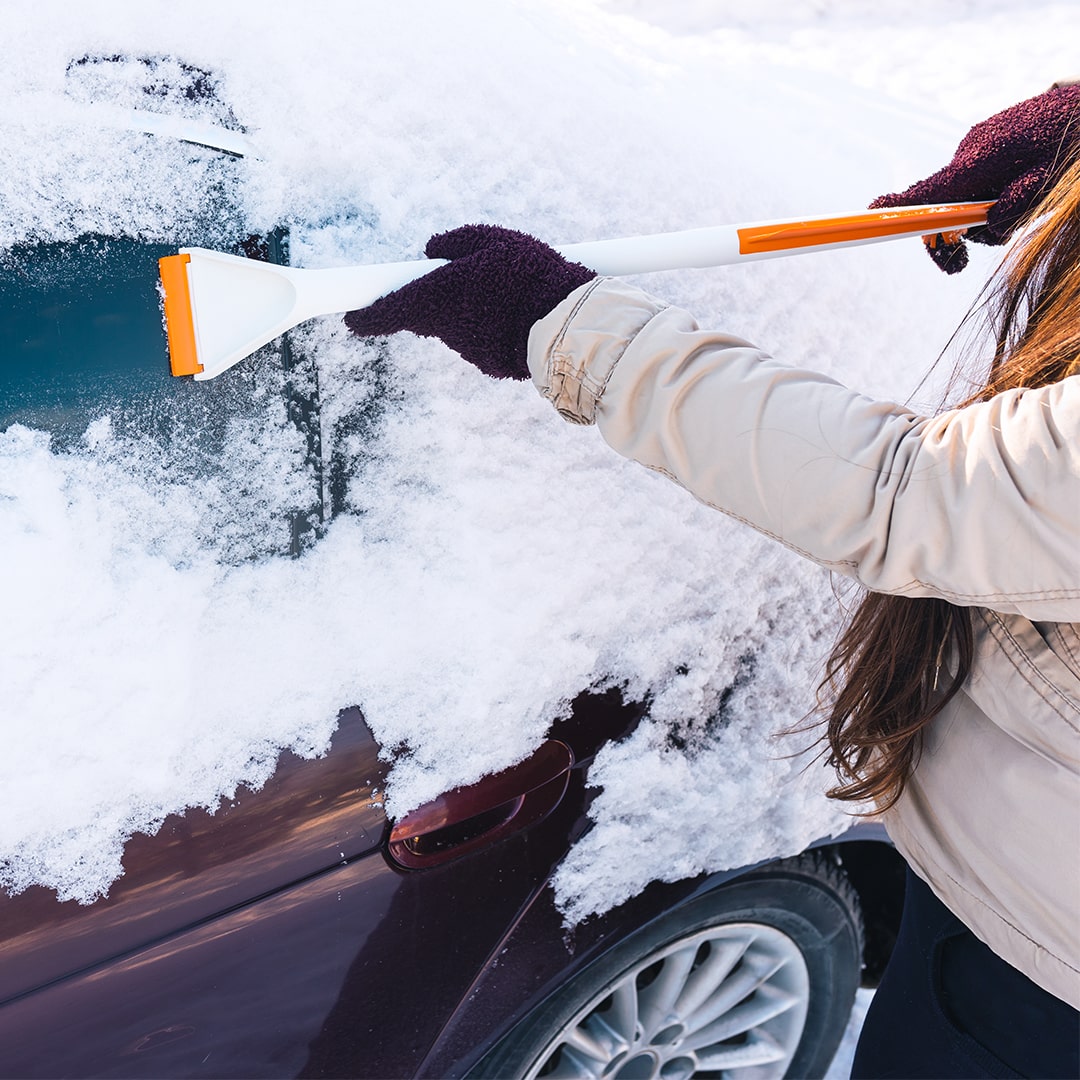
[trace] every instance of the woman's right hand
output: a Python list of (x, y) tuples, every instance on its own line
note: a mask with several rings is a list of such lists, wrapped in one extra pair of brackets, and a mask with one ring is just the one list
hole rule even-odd
[[(988, 214), (987, 225), (967, 230), (969, 240), (994, 245), (1006, 242), (1020, 222), (1031, 212), (1071, 161), (1080, 146), (1080, 84), (1061, 84), (999, 113), (973, 127), (960, 144), (950, 164), (900, 193), (883, 195), (869, 205), (874, 208), (954, 202), (996, 200)], [(965, 242), (957, 236), (938, 236), (926, 239), (930, 256), (945, 273), (956, 273), (968, 264)]]

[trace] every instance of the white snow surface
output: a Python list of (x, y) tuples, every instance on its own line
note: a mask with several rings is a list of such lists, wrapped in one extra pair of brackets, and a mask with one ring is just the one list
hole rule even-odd
[[(363, 464), (349, 479), (347, 509), (300, 559), (272, 554), (265, 542), (302, 486), (301, 449), (265, 375), (237, 375), (230, 400), (245, 399), (209, 472), (176, 467), (170, 448), (103, 411), (73, 448), (20, 425), (0, 433), (0, 652), (4, 745), (0, 766), (0, 885), (14, 892), (36, 883), (90, 903), (122, 873), (124, 840), (188, 806), (215, 807), (241, 785), (260, 786), (285, 747), (309, 756), (326, 752), (340, 708), (359, 704), (380, 743), (396, 750), (387, 801), (394, 815), (528, 755), (579, 690), (617, 685), (653, 704), (635, 735), (602, 751), (592, 770), (594, 825), (557, 872), (557, 900), (569, 921), (612, 907), (648, 884), (792, 853), (849, 821), (822, 796), (829, 777), (771, 736), (806, 715), (838, 618), (829, 576), (608, 450), (594, 430), (566, 426), (530, 386), (487, 381), (436, 342), (400, 334), (385, 349), (351, 338), (333, 317), (302, 331), (319, 368), (324, 428), (379, 396), (381, 415), (361, 436)], [(5, 7), (6, 62), (0, 70), (0, 246), (98, 232), (156, 238), (163, 223), (199, 219), (208, 186), (223, 184), (246, 222), (291, 225), (294, 262), (314, 266), (418, 256), (429, 233), (474, 220), (520, 227), (554, 243), (856, 208), (943, 165), (970, 124), (1075, 72), (1080, 6), (1015, 0), (728, 2), (463, 0), (459, 3), (311, 0), (302, 15), (247, 0), (169, 6), (152, 0), (87, 5), (15, 0)], [(965, 275), (945, 279), (913, 241), (732, 268), (642, 277), (645, 287), (793, 363), (822, 369), (867, 393), (904, 400), (916, 389), (998, 257), (978, 248)], [(172, 55), (212, 70), (261, 155), (224, 168), (212, 152), (87, 123), (67, 62), (85, 54)], [(916, 400), (935, 408), (935, 379)]]

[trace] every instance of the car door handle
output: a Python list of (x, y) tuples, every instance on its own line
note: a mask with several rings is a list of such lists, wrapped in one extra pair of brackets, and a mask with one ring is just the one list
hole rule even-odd
[(388, 853), (395, 863), (409, 869), (420, 869), (440, 864), (501, 840), (542, 820), (558, 805), (567, 788), (574, 758), (571, 748), (560, 740), (547, 740), (525, 761), (482, 779), (475, 784), (452, 790), (406, 815), (393, 826), (388, 843)]

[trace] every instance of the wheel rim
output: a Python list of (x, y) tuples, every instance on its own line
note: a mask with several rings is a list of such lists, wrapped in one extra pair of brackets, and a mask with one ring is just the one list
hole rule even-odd
[(670, 943), (626, 971), (581, 1009), (549, 1042), (528, 1072), (525, 1079), (580, 1080), (683, 1080), (704, 1072), (750, 1080), (783, 1077), (800, 1042), (806, 1020), (810, 979), (803, 955), (792, 939), (773, 927), (754, 923), (734, 923), (711, 927)]

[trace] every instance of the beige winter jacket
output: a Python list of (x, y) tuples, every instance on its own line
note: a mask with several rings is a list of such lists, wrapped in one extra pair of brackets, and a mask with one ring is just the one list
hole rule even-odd
[(670, 477), (703, 501), (749, 524), (820, 564), (882, 593), (941, 597), (973, 609), (978, 661), (964, 689), (933, 723), (920, 764), (886, 825), (896, 845), (947, 906), (997, 953), (1057, 996), (1080, 1008), (1080, 393), (1080, 374), (1040, 390), (1010, 391), (990, 401), (930, 418), (859, 395), (825, 376), (780, 364), (741, 339), (699, 329), (690, 315), (617, 280), (599, 279), (579, 288), (531, 330), (529, 360), (534, 382), (568, 421), (595, 424), (613, 449)]

